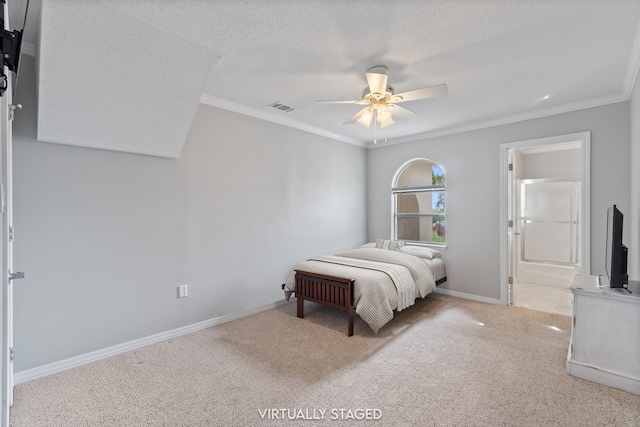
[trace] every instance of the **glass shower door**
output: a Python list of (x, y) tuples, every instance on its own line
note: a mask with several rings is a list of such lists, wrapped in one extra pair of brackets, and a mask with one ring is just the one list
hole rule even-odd
[(581, 255), (579, 251), (579, 207), (580, 181), (576, 179), (555, 178), (553, 179), (531, 179), (521, 180), (521, 197), (520, 216), (521, 248), (520, 252), (522, 261), (562, 265), (579, 266)]

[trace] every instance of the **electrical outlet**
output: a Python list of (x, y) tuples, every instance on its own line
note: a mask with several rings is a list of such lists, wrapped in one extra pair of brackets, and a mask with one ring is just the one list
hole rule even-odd
[(183, 298), (188, 296), (188, 288), (187, 290), (188, 284), (178, 285), (178, 298)]

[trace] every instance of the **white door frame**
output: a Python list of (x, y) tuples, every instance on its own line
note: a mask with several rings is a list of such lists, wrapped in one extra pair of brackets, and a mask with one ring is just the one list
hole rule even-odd
[(9, 230), (12, 225), (12, 182), (11, 178), (12, 172), (11, 168), (12, 158), (12, 125), (8, 118), (11, 107), (11, 93), (12, 77), (6, 69), (8, 87), (0, 102), (1, 117), (0, 122), (2, 145), (2, 152), (0, 170), (0, 196), (2, 205), (0, 235), (1, 245), (0, 268), (2, 292), (0, 292), (1, 297), (2, 353), (1, 377), (2, 391), (2, 418), (0, 423), (2, 427), (9, 426), (9, 413), (10, 407), (13, 403), (13, 359), (12, 355), (13, 343), (13, 286), (8, 276), (13, 269), (13, 260), (12, 241)]
[(579, 141), (581, 152), (581, 210), (582, 216), (580, 225), (581, 239), (581, 275), (591, 275), (590, 256), (590, 138), (590, 131), (501, 144), (500, 149), (500, 165), (501, 169), (500, 180), (500, 279), (501, 285), (500, 296), (501, 304), (509, 305), (509, 285), (508, 281), (509, 273), (509, 242), (508, 223), (510, 219), (515, 221), (515, 218), (509, 218), (509, 185), (508, 166), (509, 150), (513, 149)]
[[(9, 427), (10, 408), (13, 403), (13, 359), (12, 355), (13, 345), (13, 287), (9, 275), (13, 268), (13, 260), (12, 239), (10, 231), (13, 219), (12, 210), (12, 124), (10, 120), (12, 109), (13, 73), (5, 66), (4, 71), (7, 78), (7, 86), (6, 90), (0, 99), (0, 130), (1, 148), (0, 177), (0, 284), (2, 289), (0, 293), (0, 328), (2, 332), (2, 351), (0, 355), (0, 382), (2, 390), (2, 397), (0, 426)], [(8, 4), (4, 3), (5, 30), (9, 30), (9, 13)]]

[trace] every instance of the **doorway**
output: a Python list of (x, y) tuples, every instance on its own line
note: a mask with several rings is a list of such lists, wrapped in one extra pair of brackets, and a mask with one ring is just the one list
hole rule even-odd
[(501, 235), (502, 279), (501, 300), (506, 305), (513, 305), (570, 316), (572, 312), (572, 295), (568, 287), (574, 274), (590, 274), (589, 229), (589, 198), (590, 132), (575, 134), (505, 144), (501, 145), (501, 163), (505, 168), (501, 181)]

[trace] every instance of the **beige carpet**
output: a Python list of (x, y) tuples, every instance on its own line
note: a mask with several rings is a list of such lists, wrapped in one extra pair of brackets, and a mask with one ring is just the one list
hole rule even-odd
[(11, 426), (263, 426), (275, 425), (484, 426), (640, 426), (640, 397), (566, 375), (565, 365), (570, 336), (570, 318), (521, 308), (490, 305), (434, 294), (399, 314), (376, 335), (357, 317), (354, 337), (346, 338), (346, 314), (308, 303), (305, 320), (297, 318), (292, 304), (18, 386), (11, 414)]

